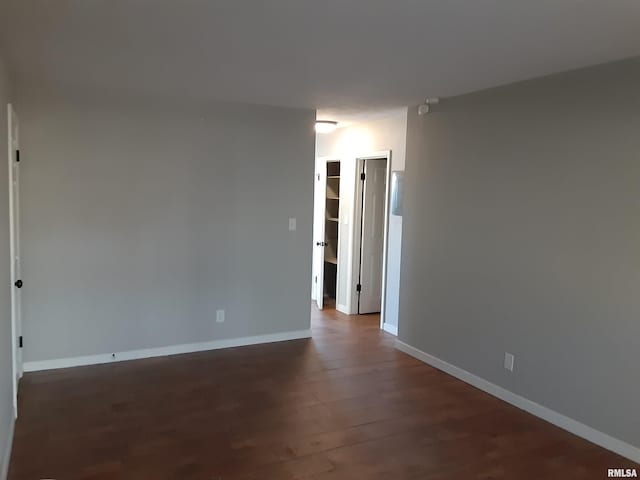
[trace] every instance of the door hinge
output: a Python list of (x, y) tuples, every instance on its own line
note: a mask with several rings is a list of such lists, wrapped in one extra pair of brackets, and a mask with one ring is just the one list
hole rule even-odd
[(363, 181), (365, 181), (366, 176), (364, 172), (360, 174), (360, 179)]
[(318, 281), (318, 277), (316, 275), (315, 277), (315, 283), (319, 282)]
[(23, 336), (19, 336), (19, 348), (23, 348)]
[(20, 162), (20, 151), (18, 148), (16, 151), (16, 162)]
[(357, 284), (356, 286), (356, 290), (358, 293), (361, 292), (362, 288), (362, 285), (361, 284)]

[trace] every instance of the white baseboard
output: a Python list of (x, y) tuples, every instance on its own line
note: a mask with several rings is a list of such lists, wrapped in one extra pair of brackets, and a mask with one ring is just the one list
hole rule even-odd
[(467, 371), (409, 345), (397, 339), (396, 348), (412, 356), (417, 359), (457, 378), (510, 404), (576, 435), (604, 448), (640, 464), (640, 448), (634, 446), (606, 434), (550, 409), (507, 390)]
[(335, 309), (340, 312), (347, 315), (350, 315), (351, 313), (346, 305), (336, 304)]
[(385, 322), (382, 327), (382, 328), (384, 331), (393, 335), (396, 336), (398, 335), (398, 328), (396, 325), (392, 325)]
[(78, 366), (99, 364), (163, 356), (243, 346), (307, 338), (311, 338), (311, 330), (300, 330), (280, 333), (203, 342), (137, 350), (67, 358), (28, 362), (24, 363), (24, 371), (29, 372), (73, 367)]
[(10, 419), (9, 430), (7, 433), (6, 446), (2, 456), (0, 459), (0, 480), (6, 480), (8, 476), (8, 473), (11, 456), (14, 435), (15, 419), (12, 414), (12, 418)]

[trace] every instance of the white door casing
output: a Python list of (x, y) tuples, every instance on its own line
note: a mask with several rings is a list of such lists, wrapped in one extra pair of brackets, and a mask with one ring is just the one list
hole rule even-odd
[(21, 281), (20, 222), (20, 198), (19, 193), (20, 189), (19, 136), (19, 125), (18, 118), (11, 104), (7, 107), (8, 119), (8, 167), (9, 189), (10, 227), (11, 283), (12, 339), (13, 369), (13, 391), (14, 411), (17, 417), (17, 404), (18, 384), (22, 374), (22, 349), (20, 343), (22, 335)]

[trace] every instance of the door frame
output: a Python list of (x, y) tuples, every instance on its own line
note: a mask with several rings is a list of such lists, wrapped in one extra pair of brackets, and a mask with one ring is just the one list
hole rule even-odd
[[(352, 276), (356, 281), (359, 277), (360, 261), (360, 257), (359, 253), (361, 236), (362, 220), (362, 202), (358, 200), (362, 197), (362, 182), (360, 179), (360, 174), (366, 160), (382, 159), (386, 159), (386, 188), (385, 197), (384, 220), (383, 250), (382, 269), (381, 307), (380, 318), (380, 328), (384, 329), (386, 311), (387, 281), (388, 247), (389, 228), (391, 180), (392, 154), (392, 150), (383, 150), (369, 153), (365, 155), (358, 155), (356, 158), (356, 169), (354, 193), (354, 234), (351, 271), (352, 269)], [(357, 312), (358, 295), (356, 291), (355, 282), (352, 287), (355, 294), (351, 296), (351, 310)]]
[[(10, 246), (10, 267), (11, 277), (10, 281), (11, 295), (11, 323), (12, 345), (12, 366), (13, 398), (14, 414), (16, 418), (18, 414), (18, 407), (17, 403), (18, 393), (18, 380), (23, 376), (23, 367), (18, 344), (18, 336), (21, 335), (21, 320), (19, 323), (17, 304), (17, 293), (14, 283), (17, 279), (16, 264), (15, 260), (19, 249), (19, 237), (17, 233), (20, 227), (16, 225), (17, 220), (15, 215), (14, 194), (16, 187), (14, 184), (14, 162), (15, 150), (20, 150), (19, 122), (17, 128), (18, 134), (15, 140), (16, 147), (14, 150), (13, 125), (13, 117), (17, 119), (17, 115), (11, 103), (7, 103), (8, 130), (8, 171)], [(19, 208), (19, 184), (16, 192), (17, 202), (17, 208)]]

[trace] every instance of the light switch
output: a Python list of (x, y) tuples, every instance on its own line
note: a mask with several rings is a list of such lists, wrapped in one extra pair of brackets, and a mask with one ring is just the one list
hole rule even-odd
[(514, 368), (514, 355), (510, 353), (506, 352), (505, 353), (504, 364), (504, 368), (512, 372), (513, 372)]
[(295, 231), (297, 227), (296, 224), (296, 218), (289, 218), (289, 231)]

